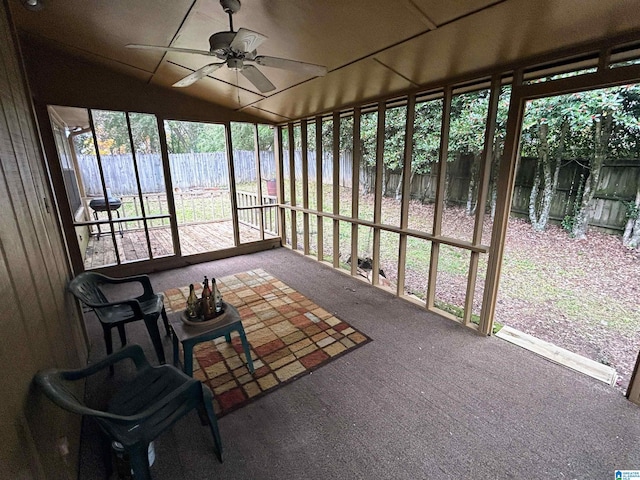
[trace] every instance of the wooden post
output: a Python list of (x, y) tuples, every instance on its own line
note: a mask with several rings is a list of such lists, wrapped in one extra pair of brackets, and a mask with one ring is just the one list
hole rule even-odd
[(494, 220), (485, 287), (480, 323), (480, 331), (489, 332), (492, 326), (497, 298), (500, 273), (502, 262), (507, 227), (510, 211), (514, 185), (520, 138), (525, 100), (518, 94), (518, 90), (522, 83), (522, 70), (518, 70), (515, 75), (511, 94), (504, 151), (500, 167), (497, 192), (496, 213)]
[[(316, 185), (317, 212), (323, 212), (323, 194), (322, 190), (323, 174), (322, 168), (323, 166), (322, 117), (318, 116), (315, 120), (316, 124)], [(317, 257), (318, 261), (324, 261), (323, 228), (323, 218), (321, 214), (317, 214)]]
[(445, 88), (442, 120), (441, 129), (440, 152), (436, 194), (435, 201), (435, 209), (433, 223), (433, 230), (434, 240), (432, 241), (426, 305), (428, 309), (433, 309), (435, 301), (435, 296), (439, 254), (441, 230), (443, 214), (446, 183), (446, 174), (449, 138), (452, 95), (452, 88), (449, 86)]
[(141, 214), (143, 218), (143, 224), (148, 251), (149, 258), (153, 260), (153, 255), (146, 216), (146, 211), (143, 200), (142, 194), (142, 190), (138, 165), (131, 127), (130, 116), (128, 112), (125, 112), (129, 139), (135, 175), (137, 189), (138, 191), (138, 197), (140, 201), (141, 210)]
[[(306, 211), (309, 207), (308, 176), (308, 141), (307, 120), (302, 118), (300, 126), (301, 134), (302, 166), (302, 183), (303, 207)], [(309, 213), (305, 211), (303, 214), (304, 255), (309, 255)]]
[(237, 247), (240, 245), (240, 240), (238, 220), (237, 199), (237, 194), (235, 180), (235, 168), (233, 158), (233, 146), (230, 125), (229, 121), (224, 124), (225, 129), (225, 133), (227, 149), (227, 160), (229, 176), (230, 196), (231, 211), (234, 242), (234, 246)]
[[(333, 172), (333, 206), (332, 210), (334, 215), (340, 215), (340, 134), (340, 112), (336, 110), (333, 114), (333, 123), (332, 127), (333, 135), (332, 152)], [(340, 229), (339, 220), (333, 218), (333, 267), (338, 268), (340, 264)]]
[[(473, 237), (473, 245), (480, 245), (482, 241), (483, 229), (483, 225), (491, 171), (493, 147), (496, 126), (498, 103), (501, 91), (501, 77), (495, 74), (492, 78), (489, 103), (480, 172), (480, 186), (476, 206), (476, 213)], [(474, 295), (477, 278), (478, 265), (480, 254), (475, 251), (471, 251), (471, 255), (469, 271), (467, 281), (467, 287), (465, 299), (465, 306), (463, 316), (463, 321), (465, 325), (470, 326), (472, 316)], [(485, 334), (489, 334), (493, 325), (488, 325), (489, 331), (480, 331)]]
[(163, 119), (156, 115), (157, 123), (157, 127), (159, 136), (161, 152), (163, 171), (167, 201), (167, 206), (170, 218), (169, 217), (173, 246), (175, 255), (179, 257), (182, 256), (179, 239), (175, 203), (174, 193), (172, 185), (172, 181), (169, 158), (165, 131), (163, 121)]
[[(262, 180), (261, 162), (259, 138), (258, 125), (254, 123), (254, 134), (255, 156), (256, 168), (257, 190), (257, 198), (258, 196), (257, 204), (262, 207), (263, 203)], [(260, 236), (261, 240), (265, 240), (264, 227), (264, 215), (265, 211), (263, 207), (257, 210), (258, 216), (258, 220), (260, 231)]]
[[(357, 219), (359, 210), (359, 188), (360, 164), (362, 155), (360, 131), (361, 129), (361, 110), (359, 106), (354, 109), (353, 128), (353, 141), (352, 150), (353, 154), (352, 163), (352, 218)], [(357, 260), (358, 256), (358, 223), (351, 223), (351, 262), (350, 271), (352, 276), (357, 275), (357, 270), (358, 264)]]
[[(400, 226), (401, 230), (406, 230), (408, 226), (409, 206), (411, 193), (411, 167), (413, 151), (413, 143), (415, 116), (415, 94), (411, 94), (408, 98), (405, 133), (404, 154), (403, 162), (401, 212)], [(407, 249), (407, 235), (401, 232), (399, 239), (397, 287), (396, 294), (400, 296), (404, 295), (405, 281), (406, 247)]]
[(278, 232), (280, 236), (282, 245), (286, 245), (286, 240), (285, 209), (281, 206), (284, 202), (284, 188), (283, 165), (282, 133), (282, 126), (277, 126), (274, 131), (274, 150), (276, 157), (277, 196), (277, 202), (280, 206), (278, 206)]
[[(296, 206), (296, 196), (295, 181), (296, 177), (295, 172), (295, 143), (293, 123), (289, 123), (287, 127), (288, 129), (288, 142), (289, 160), (290, 182), (290, 206)], [(291, 240), (291, 246), (292, 250), (297, 250), (297, 214), (295, 210), (291, 209), (290, 210)]]
[[(376, 171), (374, 203), (374, 224), (378, 226), (381, 222), (382, 182), (384, 163), (384, 149), (385, 131), (386, 105), (384, 101), (379, 101), (378, 106), (377, 131), (376, 144)], [(373, 285), (378, 285), (379, 281), (380, 259), (380, 240), (381, 232), (379, 227), (373, 226), (373, 252), (371, 281)]]

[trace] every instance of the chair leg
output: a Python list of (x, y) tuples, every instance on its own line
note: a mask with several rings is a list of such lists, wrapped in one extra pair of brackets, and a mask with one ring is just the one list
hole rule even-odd
[(167, 336), (170, 336), (170, 332), (171, 332), (169, 325), (168, 319), (164, 305), (161, 311), (161, 314), (166, 333)]
[(210, 389), (206, 386), (202, 384), (202, 402), (208, 418), (208, 422), (210, 427), (214, 442), (214, 447), (216, 451), (216, 456), (221, 464), (223, 461), (223, 452), (222, 443), (217, 422), (217, 418), (213, 409), (213, 395)]
[(106, 479), (110, 479), (113, 474), (113, 464), (111, 444), (111, 440), (104, 435), (103, 434), (101, 444), (103, 461), (106, 475), (105, 476)]
[[(103, 325), (103, 334), (105, 342), (107, 356), (111, 354), (113, 351), (111, 328), (106, 326), (107, 325)], [(112, 364), (109, 368), (110, 375), (114, 375), (114, 367)]]
[(133, 471), (133, 478), (136, 480), (151, 480), (151, 476), (150, 471), (148, 455), (148, 445), (145, 444), (128, 451), (130, 457), (131, 467)]
[(122, 324), (117, 326), (121, 343), (121, 346), (125, 346), (127, 342), (126, 337), (125, 327), (124, 324)]
[(145, 317), (144, 321), (153, 344), (160, 364), (166, 363), (162, 341), (161, 339), (157, 322), (158, 318), (149, 317)]

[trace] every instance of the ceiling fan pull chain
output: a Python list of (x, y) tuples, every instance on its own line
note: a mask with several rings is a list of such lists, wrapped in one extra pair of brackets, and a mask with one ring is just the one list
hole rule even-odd
[(238, 108), (241, 108), (240, 95), (239, 82), (238, 69), (236, 69), (235, 72), (236, 78), (237, 96), (238, 104)]

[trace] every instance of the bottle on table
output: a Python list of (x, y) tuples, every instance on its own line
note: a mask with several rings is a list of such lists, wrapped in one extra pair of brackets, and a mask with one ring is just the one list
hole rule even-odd
[(212, 277), (212, 291), (214, 308), (217, 315), (218, 314), (222, 312), (223, 306), (222, 296), (219, 289), (218, 288), (215, 278)]
[(194, 284), (189, 284), (190, 291), (189, 295), (187, 299), (187, 316), (191, 318), (195, 318), (198, 314), (198, 300), (194, 288)]
[(207, 276), (205, 276), (203, 284), (202, 301), (201, 300), (202, 306), (202, 313), (205, 318), (210, 317), (212, 312), (211, 305), (211, 290), (209, 286), (209, 282)]

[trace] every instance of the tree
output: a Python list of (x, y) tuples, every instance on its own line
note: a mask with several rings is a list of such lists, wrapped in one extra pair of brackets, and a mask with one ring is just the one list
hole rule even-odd
[(448, 161), (453, 161), (455, 157), (459, 158), (463, 155), (472, 157), (469, 175), (469, 183), (467, 191), (466, 214), (471, 215), (475, 212), (477, 197), (477, 183), (479, 175), (480, 165), (483, 150), (490, 90), (480, 90), (457, 95), (452, 98), (449, 143)]
[[(442, 98), (428, 101), (417, 103), (415, 107), (415, 116), (412, 155), (410, 184), (412, 184), (416, 175), (427, 175), (431, 173), (432, 169), (432, 165), (437, 164), (439, 157), (443, 103)], [(428, 193), (428, 189), (424, 189), (420, 196), (420, 201), (425, 202)]]
[(563, 161), (576, 161), (587, 164), (587, 173), (578, 187), (578, 195), (574, 202), (573, 215), (567, 218), (564, 223), (573, 237), (583, 238), (586, 234), (594, 196), (599, 185), (602, 167), (606, 159), (638, 153), (638, 86), (623, 86), (544, 98), (530, 102), (524, 118), (521, 144), (523, 155), (537, 158), (529, 206), (529, 217), (534, 230), (543, 231), (547, 224), (551, 202), (557, 188), (559, 172)]
[(550, 211), (553, 197), (557, 189), (560, 169), (565, 148), (565, 143), (570, 124), (569, 116), (571, 112), (572, 100), (570, 96), (557, 96), (535, 100), (529, 103), (523, 120), (522, 139), (525, 144), (524, 151), (536, 157), (536, 162), (533, 177), (533, 182), (529, 202), (529, 219), (534, 230), (540, 232), (545, 230), (549, 220)]
[(572, 95), (575, 101), (571, 113), (572, 128), (579, 128), (579, 135), (583, 142), (577, 142), (578, 146), (589, 150), (589, 171), (584, 183), (581, 197), (576, 200), (575, 214), (571, 230), (571, 235), (576, 238), (585, 238), (591, 213), (593, 198), (599, 185), (601, 169), (607, 156), (614, 156), (629, 150), (630, 143), (629, 136), (635, 137), (638, 131), (638, 117), (633, 115), (629, 110), (628, 95), (637, 96), (637, 86), (623, 86), (578, 93)]

